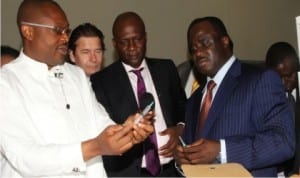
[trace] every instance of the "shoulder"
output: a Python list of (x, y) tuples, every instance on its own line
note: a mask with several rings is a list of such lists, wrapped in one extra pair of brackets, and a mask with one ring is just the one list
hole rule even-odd
[(63, 66), (66, 71), (70, 73), (71, 73), (71, 75), (75, 76), (86, 77), (85, 73), (84, 73), (83, 69), (75, 65), (69, 63), (65, 63)]
[(177, 67), (179, 71), (182, 70), (190, 70), (192, 67), (192, 61), (191, 60), (187, 60), (187, 61), (180, 63)]
[(149, 67), (152, 68), (150, 67), (161, 68), (173, 68), (177, 70), (177, 69), (174, 62), (172, 61), (174, 60), (168, 59), (150, 58), (146, 58), (146, 62)]
[(121, 72), (126, 70), (124, 68), (123, 70), (122, 63), (118, 61), (111, 64), (98, 72), (94, 74), (90, 77), (92, 83), (97, 83), (114, 80), (114, 78), (119, 76), (119, 73), (123, 73)]
[(147, 57), (146, 60), (147, 62), (156, 63), (170, 64), (174, 64), (173, 60), (172, 59), (164, 58), (153, 58)]

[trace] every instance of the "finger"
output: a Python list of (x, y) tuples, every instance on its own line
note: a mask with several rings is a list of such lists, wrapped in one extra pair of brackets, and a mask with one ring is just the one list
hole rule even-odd
[(181, 153), (183, 153), (183, 146), (179, 145), (177, 145), (176, 148), (176, 152)]
[(116, 143), (118, 147), (122, 147), (122, 146), (127, 144), (128, 143), (132, 143), (133, 141), (133, 134), (131, 133), (132, 134), (125, 135), (117, 140), (116, 139)]
[(134, 143), (138, 143), (143, 141), (147, 138), (148, 134), (144, 132), (145, 133), (139, 132), (138, 133), (135, 129), (133, 132), (133, 137)]
[(126, 126), (121, 126), (122, 128), (118, 130), (119, 131), (115, 133), (114, 136), (115, 139), (118, 140), (125, 136), (126, 135), (130, 132), (132, 131), (132, 126), (128, 125), (124, 125)]
[(143, 118), (143, 121), (146, 122), (148, 122), (152, 124), (155, 120), (154, 121), (154, 116), (155, 116), (153, 111), (148, 112)]
[(205, 140), (204, 139), (200, 139), (195, 142), (190, 145), (195, 146), (203, 144)]
[(191, 162), (187, 159), (186, 159), (183, 157), (178, 159), (179, 164), (191, 164)]
[(123, 126), (129, 125), (133, 126), (135, 119), (137, 114), (129, 116), (125, 122), (124, 121)]
[(204, 163), (203, 159), (204, 161), (206, 156), (205, 154), (204, 156), (202, 152), (195, 152), (193, 153), (188, 153), (190, 154), (185, 153), (185, 157), (189, 160), (190, 160), (191, 163)]
[(123, 127), (119, 125), (111, 125), (109, 126), (105, 129), (107, 134), (109, 135), (113, 135), (117, 132), (121, 130)]
[(125, 152), (130, 149), (133, 145), (133, 143), (131, 142), (127, 142), (129, 143), (122, 145), (124, 146), (121, 146), (120, 150), (120, 154), (124, 153)]
[(136, 144), (141, 142), (145, 140), (145, 138), (141, 136), (137, 133), (135, 132), (137, 131), (133, 131), (133, 144)]
[(189, 145), (189, 146), (184, 147), (184, 152), (187, 153), (192, 154), (190, 153), (201, 152), (202, 150), (202, 146), (201, 145), (193, 146)]
[(168, 149), (166, 149), (164, 150), (160, 152), (159, 151), (159, 155), (160, 155), (164, 157), (171, 157), (175, 154), (172, 153), (174, 152)]

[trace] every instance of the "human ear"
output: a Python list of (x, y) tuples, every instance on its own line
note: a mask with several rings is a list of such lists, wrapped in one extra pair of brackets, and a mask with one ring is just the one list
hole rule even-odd
[(21, 34), (23, 37), (24, 38), (30, 41), (32, 40), (34, 35), (33, 34), (33, 28), (29, 26), (25, 25), (23, 25), (19, 28), (21, 28)]
[(69, 56), (70, 60), (74, 63), (76, 63), (75, 56), (74, 57), (74, 52), (71, 50), (69, 50)]
[(228, 36), (224, 36), (223, 38), (222, 36), (222, 43), (224, 46), (225, 47), (229, 47), (230, 40)]

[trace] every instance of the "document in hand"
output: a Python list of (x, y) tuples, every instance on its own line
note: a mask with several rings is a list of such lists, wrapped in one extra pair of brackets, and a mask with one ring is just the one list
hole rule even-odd
[(237, 163), (228, 163), (226, 164), (211, 164), (187, 165), (188, 164), (181, 165), (181, 166), (184, 173), (187, 178), (192, 177), (252, 177), (250, 173), (241, 165)]

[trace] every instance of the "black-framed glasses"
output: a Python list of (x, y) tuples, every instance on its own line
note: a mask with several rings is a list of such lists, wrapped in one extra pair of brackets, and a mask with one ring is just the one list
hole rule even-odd
[(37, 27), (47, 28), (53, 31), (58, 35), (62, 35), (65, 34), (69, 35), (70, 34), (72, 30), (69, 27), (65, 28), (61, 28), (56, 26), (41, 24), (28, 22), (22, 21), (21, 24), (26, 25)]

